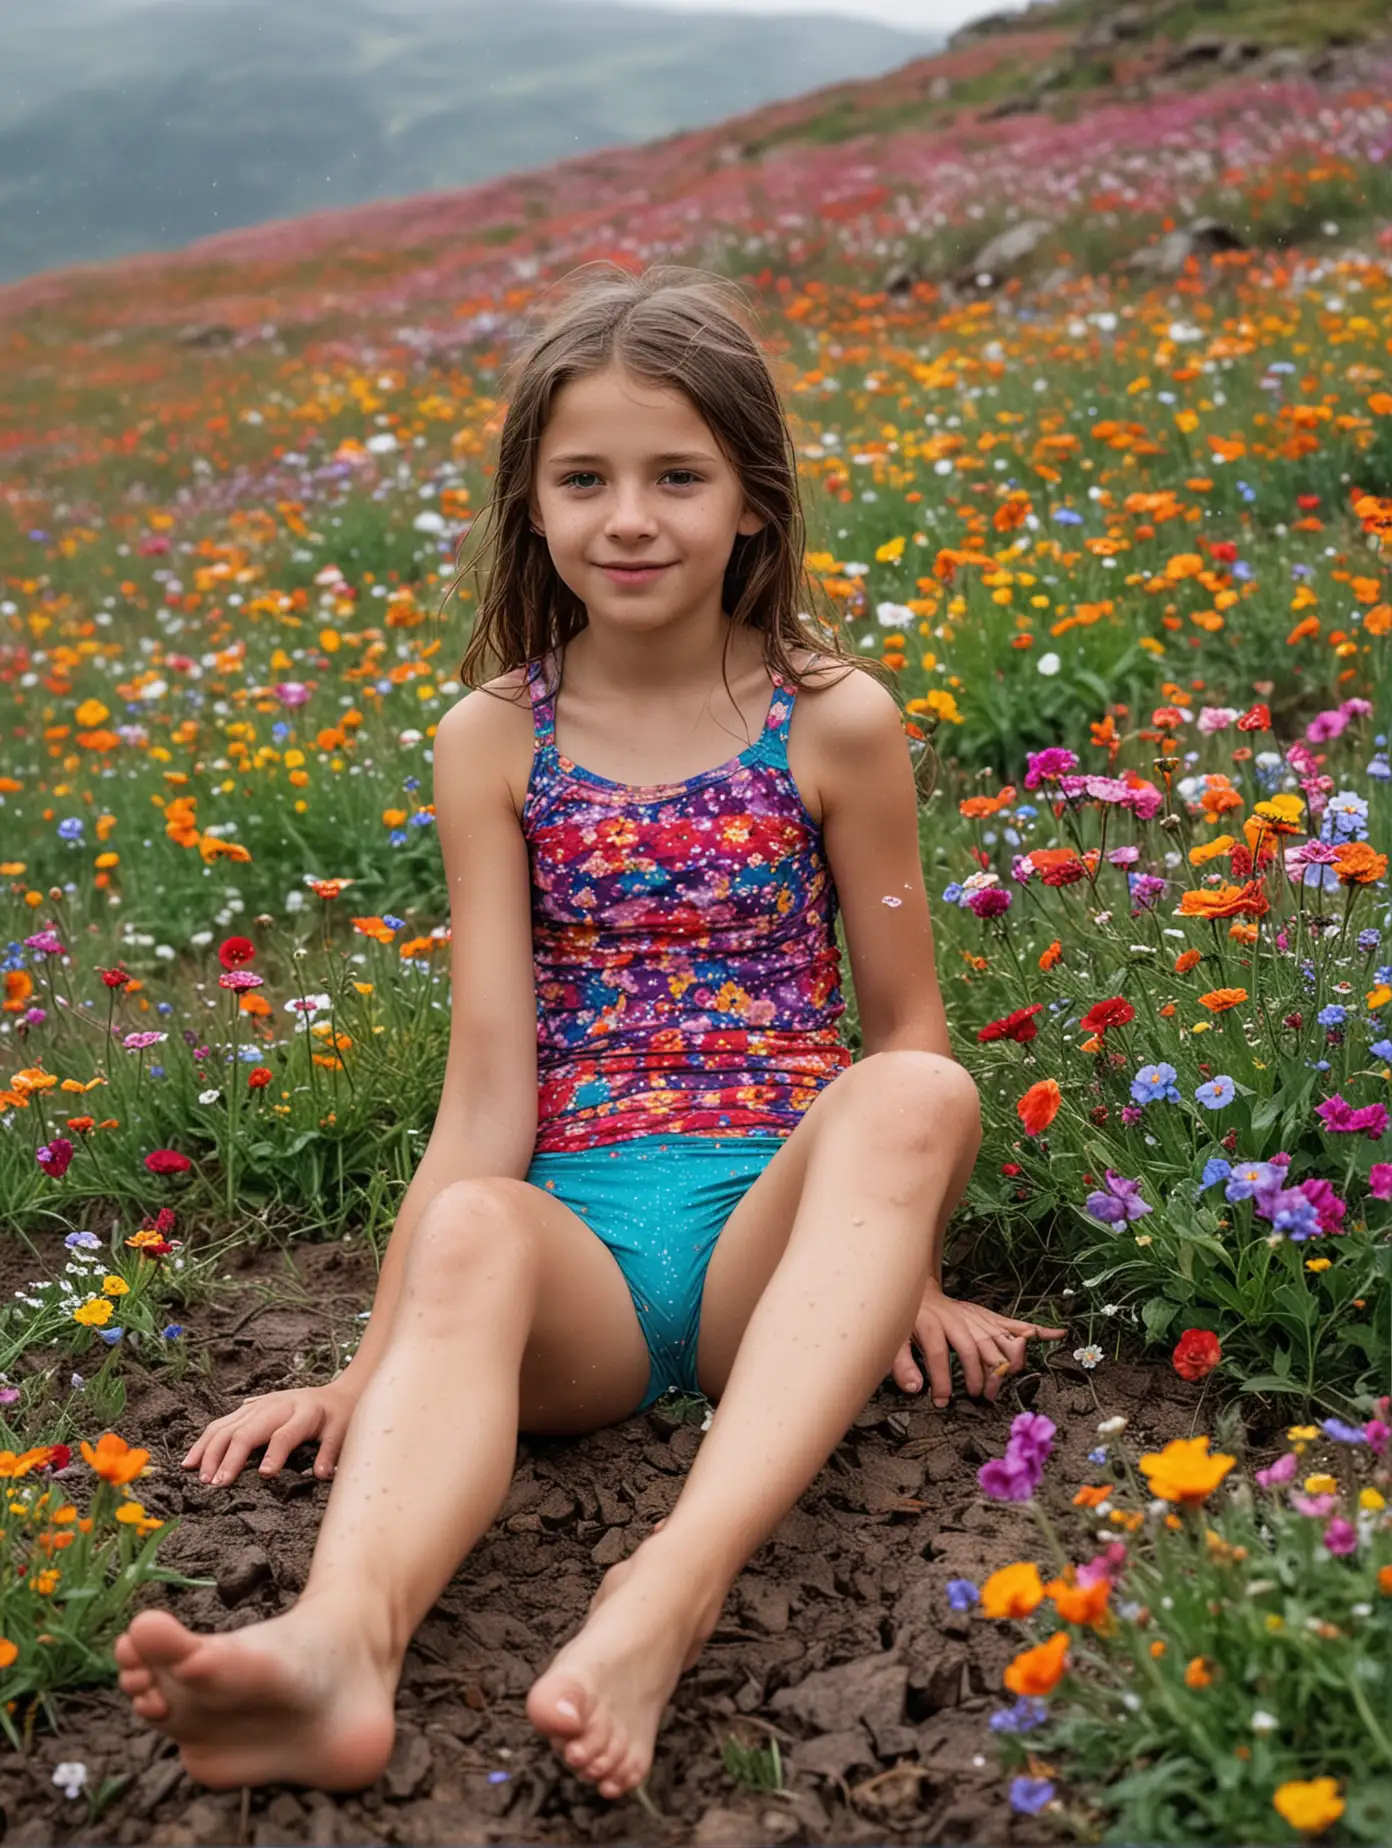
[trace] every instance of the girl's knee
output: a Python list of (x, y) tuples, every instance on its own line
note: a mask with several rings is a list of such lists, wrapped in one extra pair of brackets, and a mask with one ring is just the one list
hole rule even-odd
[(451, 1182), (429, 1201), (407, 1249), (407, 1271), (414, 1287), (446, 1292), (462, 1277), (477, 1278), (481, 1265), (500, 1272), (533, 1263), (535, 1242), (527, 1212), (527, 1190), (523, 1183), (504, 1177), (479, 1177)]
[(837, 1084), (859, 1077), (854, 1087), (847, 1086), (847, 1103), (854, 1088), (856, 1105), (865, 1111), (866, 1121), (887, 1145), (941, 1155), (946, 1147), (979, 1147), (982, 1134), (980, 1100), (977, 1086), (965, 1068), (949, 1057), (922, 1050), (902, 1049), (872, 1053), (843, 1073)]

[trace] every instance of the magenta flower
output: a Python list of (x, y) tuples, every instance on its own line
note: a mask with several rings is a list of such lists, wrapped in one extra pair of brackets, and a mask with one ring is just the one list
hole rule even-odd
[(1000, 915), (1009, 909), (1013, 902), (1012, 895), (999, 886), (990, 886), (971, 893), (967, 900), (967, 905), (978, 918), (988, 918)]
[(1376, 1142), (1385, 1133), (1388, 1122), (1388, 1109), (1383, 1103), (1373, 1103), (1358, 1108), (1352, 1107), (1341, 1095), (1337, 1094), (1316, 1106), (1315, 1113), (1329, 1133), (1363, 1133)]
[(1297, 1460), (1295, 1452), (1287, 1452), (1268, 1467), (1256, 1471), (1255, 1480), (1261, 1488), (1268, 1489), (1280, 1487), (1291, 1481), (1296, 1474)]
[(54, 930), (47, 929), (24, 939), (25, 946), (44, 954), (65, 954), (64, 945)]
[(238, 992), (250, 990), (263, 985), (264, 977), (249, 970), (233, 970), (221, 974), (218, 979), (219, 987)]
[(143, 1050), (166, 1039), (167, 1035), (162, 1031), (133, 1031), (125, 1035), (122, 1041), (123, 1048), (127, 1050)]
[(273, 690), (280, 703), (287, 708), (296, 708), (306, 703), (311, 696), (311, 688), (299, 681), (276, 683)]
[(38, 1148), (36, 1152), (36, 1158), (43, 1171), (55, 1178), (60, 1178), (65, 1174), (74, 1153), (74, 1144), (67, 1138), (55, 1137), (51, 1142)]
[(1324, 1535), (1324, 1545), (1330, 1553), (1336, 1556), (1346, 1556), (1356, 1551), (1357, 1535), (1354, 1527), (1346, 1518), (1336, 1517), (1327, 1524)]
[(1076, 769), (1080, 760), (1072, 750), (1065, 747), (1048, 747), (1043, 750), (1028, 754), (1025, 786), (1031, 790), (1039, 787), (1041, 781), (1053, 781), (1068, 772)]
[(1392, 1436), (1392, 1427), (1379, 1419), (1371, 1419), (1364, 1427), (1365, 1438), (1374, 1453), (1380, 1455), (1384, 1454), (1388, 1451), (1389, 1441)]
[(989, 1460), (978, 1472), (978, 1484), (989, 1498), (1007, 1501), (1025, 1501), (1031, 1499), (1038, 1485), (1052, 1448), (1056, 1427), (1045, 1415), (1020, 1413), (1012, 1422), (1010, 1438), (1003, 1458)]
[(1369, 1190), (1372, 1197), (1384, 1201), (1392, 1198), (1392, 1163), (1376, 1163), (1371, 1167), (1369, 1175)]

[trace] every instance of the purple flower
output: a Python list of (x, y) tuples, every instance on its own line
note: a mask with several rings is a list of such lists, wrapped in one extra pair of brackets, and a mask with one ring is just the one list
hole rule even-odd
[(1031, 1500), (1051, 1451), (1056, 1428), (1052, 1421), (1044, 1415), (1025, 1412), (1018, 1415), (1012, 1422), (1010, 1438), (1003, 1458), (989, 1460), (978, 1472), (978, 1484), (989, 1498), (1007, 1501)]
[(1053, 1801), (1055, 1792), (1053, 1784), (1049, 1780), (1018, 1775), (1012, 1782), (1010, 1788), (1010, 1805), (1017, 1813), (1036, 1815)]
[(1291, 1481), (1296, 1474), (1297, 1460), (1295, 1452), (1287, 1452), (1271, 1465), (1256, 1472), (1255, 1478), (1259, 1486), (1265, 1489), (1280, 1487)]
[(1133, 916), (1141, 911), (1151, 909), (1158, 901), (1165, 891), (1167, 882), (1161, 877), (1151, 874), (1129, 875), (1130, 894), (1133, 904)]
[(971, 1580), (963, 1578), (955, 1578), (948, 1581), (946, 1588), (946, 1594), (951, 1609), (956, 1612), (967, 1612), (979, 1600), (978, 1590)]
[(1291, 1504), (1298, 1513), (1308, 1518), (1321, 1519), (1332, 1513), (1338, 1502), (1337, 1494), (1326, 1493), (1317, 1495), (1296, 1494), (1291, 1497)]
[(1011, 907), (1013, 899), (1009, 892), (998, 886), (988, 886), (971, 893), (967, 900), (967, 907), (979, 918), (988, 918), (1000, 915)]
[(1315, 1114), (1319, 1116), (1326, 1130), (1332, 1133), (1364, 1133), (1373, 1141), (1379, 1140), (1386, 1130), (1388, 1122), (1388, 1109), (1383, 1103), (1374, 1103), (1357, 1108), (1352, 1107), (1341, 1095), (1337, 1094), (1316, 1106)]
[(44, 954), (65, 954), (61, 940), (52, 929), (42, 931), (23, 940), (26, 946)]
[(1365, 1430), (1334, 1417), (1321, 1421), (1320, 1428), (1330, 1440), (1347, 1444), (1362, 1444), (1368, 1441)]
[(1087, 1212), (1104, 1223), (1115, 1224), (1124, 1221), (1130, 1222), (1150, 1213), (1154, 1209), (1140, 1198), (1141, 1181), (1123, 1177), (1108, 1168), (1105, 1173), (1107, 1191), (1098, 1190), (1088, 1195), (1085, 1205)]
[(1021, 1696), (1009, 1707), (996, 1710), (990, 1717), (988, 1724), (992, 1731), (998, 1733), (1027, 1733), (1046, 1723), (1048, 1715), (1046, 1702), (1037, 1697)]

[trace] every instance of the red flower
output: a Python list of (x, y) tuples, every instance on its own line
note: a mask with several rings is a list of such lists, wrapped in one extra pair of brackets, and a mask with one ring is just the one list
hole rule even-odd
[(1269, 708), (1265, 704), (1259, 703), (1254, 705), (1237, 720), (1237, 728), (1244, 732), (1258, 732), (1270, 729), (1271, 723)]
[(248, 1088), (253, 1090), (262, 1088), (272, 1082), (273, 1074), (271, 1070), (263, 1066), (255, 1066), (248, 1075)]
[(1303, 511), (1313, 511), (1320, 503), (1320, 496), (1313, 494), (1301, 494), (1297, 497), (1297, 506)]
[(67, 1467), (71, 1459), (71, 1448), (64, 1444), (55, 1444), (48, 1447), (49, 1454), (47, 1462), (42, 1466), (56, 1472)]
[(144, 1157), (144, 1165), (150, 1173), (160, 1175), (167, 1175), (188, 1172), (192, 1165), (190, 1158), (176, 1151), (168, 1149), (157, 1149)]
[(253, 959), (256, 953), (256, 946), (248, 939), (242, 936), (231, 936), (219, 946), (218, 957), (224, 969), (231, 970), (239, 968)]
[(74, 1151), (74, 1144), (66, 1137), (54, 1137), (48, 1144), (40, 1146), (36, 1152), (36, 1160), (45, 1173), (54, 1178), (62, 1178), (70, 1164)]
[(108, 988), (117, 989), (124, 987), (132, 978), (129, 972), (120, 967), (108, 968), (99, 965), (98, 969), (102, 981)]
[(1135, 1008), (1123, 997), (1114, 997), (1095, 1004), (1081, 1019), (1080, 1025), (1087, 1033), (1100, 1033), (1111, 1027), (1117, 1027), (1130, 1023), (1135, 1017)]
[(1214, 559), (1224, 563), (1234, 563), (1238, 557), (1238, 546), (1233, 542), (1227, 541), (1212, 543), (1210, 547), (1211, 554)]
[(1028, 1136), (1038, 1135), (1050, 1125), (1057, 1113), (1061, 1103), (1061, 1090), (1056, 1080), (1046, 1079), (1033, 1084), (1017, 1102), (1017, 1113)]
[(1219, 1365), (1222, 1356), (1221, 1344), (1214, 1334), (1206, 1330), (1190, 1329), (1184, 1332), (1173, 1353), (1173, 1364), (1176, 1372), (1183, 1378), (1191, 1382), (1203, 1379)]
[(1001, 1164), (1000, 1169), (1001, 1174), (1006, 1176), (1013, 1177), (1019, 1175), (1021, 1171), (1020, 1164), (1010, 1162)]
[(1043, 1002), (1015, 1010), (1010, 1014), (990, 1023), (978, 1031), (978, 1041), (982, 1043), (1007, 1038), (1022, 1044), (1027, 1043), (1037, 1036), (1037, 1029), (1032, 1017), (1042, 1010)]

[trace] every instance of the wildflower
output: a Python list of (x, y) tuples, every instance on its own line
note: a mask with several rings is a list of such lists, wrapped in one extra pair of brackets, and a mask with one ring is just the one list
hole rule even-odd
[(1234, 987), (1216, 989), (1198, 998), (1199, 1004), (1214, 1013), (1224, 1012), (1240, 1005), (1248, 999), (1248, 991), (1242, 988)]
[(1004, 1670), (1003, 1681), (1008, 1690), (1021, 1696), (1045, 1696), (1053, 1690), (1066, 1669), (1070, 1638), (1066, 1629), (1057, 1632), (1044, 1643), (1018, 1654)]
[(1295, 1452), (1288, 1452), (1268, 1467), (1256, 1471), (1255, 1480), (1264, 1490), (1283, 1486), (1293, 1480), (1297, 1467), (1297, 1458)]
[(247, 937), (234, 935), (224, 940), (218, 951), (218, 958), (224, 969), (229, 971), (237, 969), (254, 958), (256, 953), (256, 947)]
[(1139, 1467), (1146, 1476), (1152, 1493), (1161, 1500), (1181, 1503), (1186, 1506), (1199, 1504), (1211, 1494), (1235, 1464), (1236, 1458), (1222, 1453), (1208, 1454), (1208, 1436), (1202, 1436), (1191, 1439), (1174, 1439), (1160, 1453), (1148, 1453), (1139, 1458)]
[(1021, 1413), (1012, 1421), (1010, 1438), (1003, 1459), (990, 1459), (978, 1472), (979, 1485), (987, 1496), (997, 1500), (1022, 1501), (1031, 1499), (1042, 1475), (1044, 1466), (1052, 1449), (1055, 1427), (1052, 1421), (1042, 1414)]
[(1125, 1178), (1109, 1168), (1105, 1172), (1107, 1191), (1098, 1190), (1088, 1195), (1084, 1209), (1092, 1216), (1105, 1223), (1116, 1224), (1123, 1221), (1130, 1222), (1148, 1214), (1154, 1209), (1140, 1198), (1141, 1181)]
[(1235, 1093), (1235, 1081), (1228, 1075), (1217, 1075), (1195, 1089), (1195, 1100), (1210, 1111), (1216, 1111), (1224, 1108), (1233, 1101)]
[(1009, 1798), (1012, 1809), (1021, 1814), (1037, 1815), (1053, 1801), (1055, 1792), (1054, 1784), (1046, 1779), (1021, 1775), (1014, 1778), (1010, 1786)]
[(1265, 1710), (1257, 1709), (1252, 1712), (1250, 1723), (1251, 1730), (1259, 1735), (1267, 1735), (1277, 1730), (1279, 1722), (1275, 1716)]
[(98, 1327), (109, 1321), (113, 1311), (113, 1306), (109, 1298), (101, 1297), (93, 1297), (85, 1302), (72, 1312), (72, 1319), (85, 1326)]
[(976, 1587), (970, 1579), (955, 1578), (948, 1581), (946, 1588), (946, 1593), (950, 1607), (954, 1612), (967, 1612), (978, 1600), (979, 1595)]
[(88, 1776), (87, 1765), (79, 1761), (68, 1761), (59, 1764), (54, 1770), (51, 1782), (62, 1790), (68, 1799), (74, 1800), (79, 1796), (86, 1784)]
[(1206, 1378), (1219, 1364), (1222, 1357), (1221, 1345), (1215, 1335), (1206, 1330), (1190, 1329), (1184, 1331), (1172, 1355), (1174, 1369), (1183, 1378), (1191, 1382)]
[(1045, 1005), (1041, 1002), (1014, 1011), (1010, 1014), (989, 1024), (978, 1031), (977, 1038), (981, 1044), (1005, 1038), (1024, 1045), (1037, 1037), (1037, 1028), (1033, 1018)]
[(1219, 1182), (1228, 1178), (1232, 1171), (1231, 1164), (1221, 1157), (1213, 1157), (1206, 1162), (1202, 1171), (1199, 1191), (1203, 1192)]
[(81, 1445), (81, 1451), (84, 1459), (97, 1475), (116, 1486), (123, 1486), (145, 1473), (150, 1453), (146, 1450), (131, 1447), (115, 1433), (107, 1432), (102, 1435), (95, 1448), (84, 1440)]
[(1017, 1103), (1017, 1112), (1028, 1136), (1038, 1135), (1052, 1123), (1061, 1103), (1061, 1090), (1056, 1080), (1044, 1079), (1031, 1086)]
[(232, 969), (219, 976), (218, 984), (221, 988), (238, 993), (247, 992), (264, 985), (264, 978), (252, 970)]
[(176, 1151), (168, 1149), (158, 1149), (145, 1156), (143, 1164), (151, 1174), (166, 1175), (188, 1172), (192, 1166), (190, 1158)]
[(1096, 1368), (1104, 1358), (1103, 1350), (1095, 1344), (1089, 1344), (1073, 1351), (1073, 1358), (1086, 1369), (1090, 1371)]
[(983, 1614), (990, 1619), (1019, 1619), (1029, 1616), (1045, 1598), (1045, 1589), (1037, 1568), (1032, 1562), (1020, 1562), (999, 1569), (986, 1580), (981, 1589), (980, 1597)]
[(121, 1041), (124, 1050), (142, 1051), (155, 1044), (165, 1041), (169, 1036), (163, 1032), (148, 1030), (127, 1033)]
[(1097, 1003), (1084, 1014), (1079, 1024), (1082, 1030), (1089, 1033), (1100, 1033), (1111, 1027), (1127, 1025), (1135, 1018), (1135, 1008), (1123, 997), (1115, 997)]
[(1345, 1803), (1339, 1794), (1337, 1780), (1326, 1776), (1307, 1781), (1291, 1780), (1279, 1786), (1272, 1797), (1273, 1805), (1286, 1822), (1303, 1834), (1314, 1835), (1323, 1832), (1344, 1813)]
[(67, 1138), (55, 1136), (50, 1143), (40, 1146), (36, 1151), (36, 1160), (44, 1172), (55, 1178), (61, 1178), (65, 1173), (72, 1159), (75, 1145)]
[(1372, 1140), (1377, 1141), (1386, 1130), (1388, 1121), (1387, 1107), (1379, 1102), (1354, 1109), (1339, 1093), (1316, 1106), (1315, 1113), (1329, 1133), (1364, 1133)]
[(1044, 1588), (1053, 1601), (1060, 1618), (1069, 1623), (1100, 1629), (1110, 1625), (1111, 1620), (1107, 1608), (1111, 1590), (1110, 1578), (1100, 1573), (1086, 1582), (1069, 1583), (1066, 1579), (1055, 1579)]
[(1175, 1083), (1177, 1075), (1175, 1068), (1165, 1061), (1141, 1069), (1132, 1082), (1130, 1094), (1135, 1103), (1142, 1105), (1157, 1101), (1180, 1102), (1180, 1095)]
[(994, 1733), (1027, 1733), (1046, 1723), (1048, 1716), (1046, 1703), (1037, 1697), (1029, 1696), (1020, 1696), (1008, 1707), (996, 1710), (989, 1718), (988, 1725)]
[(1353, 1525), (1347, 1520), (1341, 1517), (1335, 1517), (1328, 1522), (1323, 1538), (1325, 1547), (1335, 1557), (1344, 1557), (1353, 1553), (1357, 1546), (1357, 1533)]
[(1333, 1441), (1349, 1444), (1362, 1444), (1368, 1441), (1365, 1430), (1334, 1417), (1329, 1417), (1322, 1421), (1320, 1427), (1324, 1434)]
[(1212, 1664), (1204, 1656), (1196, 1656), (1190, 1660), (1186, 1666), (1184, 1677), (1185, 1685), (1196, 1690), (1207, 1688), (1212, 1684), (1213, 1678)]

